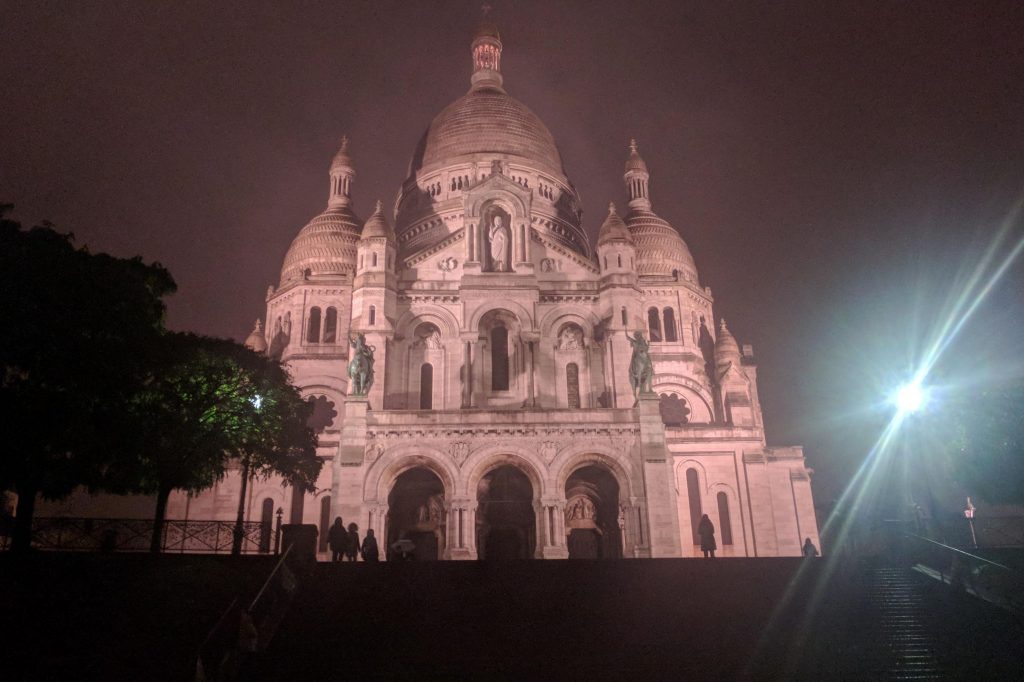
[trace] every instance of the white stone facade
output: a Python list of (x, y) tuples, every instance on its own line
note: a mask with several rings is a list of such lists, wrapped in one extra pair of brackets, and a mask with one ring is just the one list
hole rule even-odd
[[(493, 26), (484, 26), (474, 40), (472, 89), (435, 117), (416, 152), (395, 206), (393, 228), (381, 205), (365, 224), (354, 215), (350, 200), (355, 171), (346, 140), (331, 165), (328, 209), (300, 231), (286, 257), (280, 283), (268, 291), (265, 334), (258, 326), (246, 343), (285, 361), (302, 393), (319, 402), (320, 454), (326, 463), (316, 491), (296, 492), (273, 481), (250, 485), (249, 520), (283, 507), (286, 521), (322, 524), (338, 516), (374, 531), (383, 545), (405, 535), (439, 558), (600, 556), (653, 557), (701, 556), (694, 529), (701, 513), (715, 524), (719, 556), (797, 556), (806, 537), (820, 547), (808, 473), (800, 447), (766, 448), (752, 351), (742, 352), (724, 324), (714, 325), (711, 290), (700, 285), (694, 260), (678, 232), (653, 212), (646, 165), (631, 144), (624, 177), (630, 202), (622, 218), (612, 206), (594, 249), (581, 224), (579, 202), (549, 131), (532, 112), (505, 92), (500, 71), (501, 40)], [(176, 517), (232, 519), (237, 504), (238, 480), (231, 477), (199, 497), (173, 496), (168, 513)], [(367, 397), (349, 395), (349, 336), (361, 332), (374, 349), (375, 381)], [(631, 335), (639, 331), (650, 341), (654, 393), (635, 396), (630, 384)]]

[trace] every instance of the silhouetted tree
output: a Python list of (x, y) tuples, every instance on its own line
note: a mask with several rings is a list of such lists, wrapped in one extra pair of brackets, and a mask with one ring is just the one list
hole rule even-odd
[(149, 383), (136, 395), (130, 413), (136, 428), (134, 439), (136, 453), (110, 466), (103, 485), (110, 491), (155, 494), (156, 505), (150, 551), (159, 552), (168, 498), (173, 490), (198, 491), (212, 486), (237, 462), (243, 470), (243, 496), (249, 473), (264, 476), (277, 472), (290, 483), (312, 486), (322, 465), (315, 453), (316, 436), (306, 425), (312, 408), (290, 384), (283, 366), (234, 342), (182, 333), (168, 333), (162, 338), (158, 351), (151, 356)]
[(1012, 384), (990, 388), (962, 397), (955, 406), (954, 424), (957, 431), (957, 440), (951, 464), (954, 477), (967, 493), (992, 503), (1024, 503), (1024, 382), (1018, 381)]
[(170, 274), (158, 264), (146, 265), (139, 258), (122, 259), (74, 247), (72, 235), (58, 233), (49, 224), (27, 230), (5, 217), (10, 206), (0, 206), (0, 416), (0, 440), (4, 451), (0, 459), (0, 488), (14, 489), (18, 495), (12, 550), (29, 548), (36, 497), (61, 498), (80, 485), (97, 488), (111, 462), (124, 455), (129, 440), (123, 437), (130, 429), (127, 408), (145, 376), (148, 353), (163, 331), (164, 296), (176, 290)]

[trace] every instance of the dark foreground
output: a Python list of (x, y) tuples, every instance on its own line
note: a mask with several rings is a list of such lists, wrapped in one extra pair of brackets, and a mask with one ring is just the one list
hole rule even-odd
[[(1019, 652), (1024, 649), (1024, 633), (1017, 618), (956, 593), (906, 569), (842, 565), (825, 581), (826, 560), (762, 559), (587, 562), (322, 564), (303, 576), (290, 608), (268, 649), (256, 655), (250, 680), (324, 680), (345, 677), (429, 678), (665, 679), (892, 678), (925, 677), (1011, 679), (1020, 676)], [(272, 558), (160, 557), (43, 554), (25, 558), (0, 555), (3, 654), (0, 664), (4, 679), (191, 680), (200, 643), (232, 598), (251, 598), (272, 566)]]

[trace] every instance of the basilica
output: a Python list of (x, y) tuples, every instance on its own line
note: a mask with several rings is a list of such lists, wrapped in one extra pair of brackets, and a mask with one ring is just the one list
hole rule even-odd
[[(326, 462), (315, 489), (295, 489), (273, 479), (248, 485), (247, 519), (268, 524), (281, 508), (285, 522), (318, 525), (322, 552), (334, 517), (374, 531), (384, 548), (403, 538), (412, 542), (418, 559), (701, 557), (698, 525), (705, 514), (714, 525), (718, 556), (795, 556), (806, 538), (820, 547), (808, 469), (800, 446), (767, 447), (752, 347), (740, 345), (714, 311), (710, 288), (702, 285), (693, 257), (677, 229), (656, 213), (649, 170), (636, 143), (623, 141), (626, 203), (610, 205), (593, 245), (581, 222), (580, 198), (568, 176), (552, 134), (539, 118), (506, 90), (501, 67), (502, 43), (495, 25), (484, 22), (471, 43), (472, 69), (468, 91), (435, 116), (415, 150), (393, 209), (378, 202), (366, 220), (356, 215), (352, 199), (358, 168), (357, 146), (344, 139), (330, 164), (326, 208), (298, 232), (284, 257), (279, 282), (267, 289), (265, 313), (245, 343), (286, 363), (295, 383), (314, 406), (312, 424), (319, 433), (318, 455)], [(234, 519), (240, 486), (238, 470), (210, 490), (195, 496), (176, 493), (169, 502), (168, 518)]]

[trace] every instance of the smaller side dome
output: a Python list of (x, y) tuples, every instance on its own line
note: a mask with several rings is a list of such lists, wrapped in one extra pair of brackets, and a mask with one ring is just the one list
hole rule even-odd
[(600, 229), (597, 244), (599, 247), (612, 242), (623, 242), (631, 245), (635, 244), (633, 238), (624, 222), (618, 214), (614, 203), (609, 203), (609, 213)]
[(285, 256), (281, 274), (281, 286), (304, 278), (305, 274), (331, 275), (355, 272), (359, 234), (359, 220), (346, 205), (328, 209), (309, 222), (295, 238)]
[(257, 319), (253, 330), (245, 340), (244, 345), (251, 350), (258, 353), (265, 353), (268, 347), (262, 328), (261, 320)]
[(715, 362), (717, 370), (720, 375), (726, 371), (731, 363), (733, 367), (739, 367), (741, 363), (741, 358), (739, 346), (736, 340), (728, 329), (725, 320), (721, 318), (715, 345)]
[(361, 239), (365, 240), (373, 238), (383, 238), (393, 242), (396, 240), (394, 230), (388, 222), (384, 213), (382, 201), (378, 200), (374, 212), (366, 222), (362, 230)]

